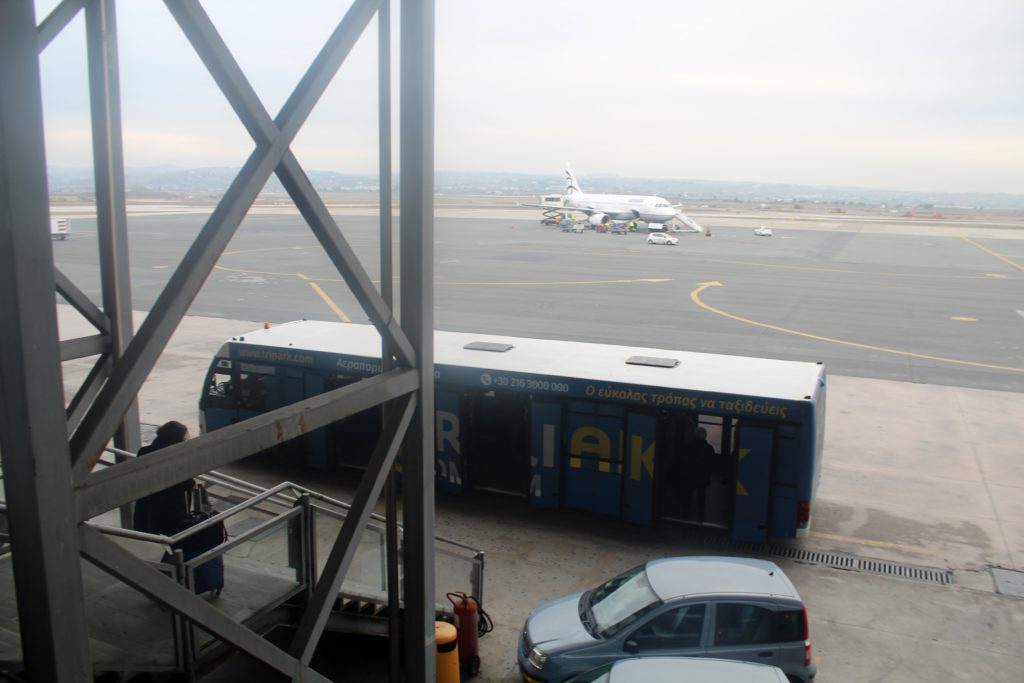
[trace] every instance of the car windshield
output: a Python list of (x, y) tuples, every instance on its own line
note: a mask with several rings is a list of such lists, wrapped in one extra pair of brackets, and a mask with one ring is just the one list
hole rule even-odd
[(649, 584), (644, 565), (640, 565), (606, 582), (593, 590), (586, 596), (588, 609), (597, 632), (602, 637), (610, 637), (662, 603)]

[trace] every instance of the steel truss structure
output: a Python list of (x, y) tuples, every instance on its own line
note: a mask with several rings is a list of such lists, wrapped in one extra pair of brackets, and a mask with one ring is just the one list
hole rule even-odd
[[(326, 680), (308, 666), (368, 514), (386, 487), (391, 528), (388, 574), (397, 577), (395, 494), (388, 483), (399, 446), (404, 444), (404, 678), (417, 681), (434, 681), (432, 266), (433, 258), (433, 0), (400, 0), (400, 320), (394, 313), (392, 287), (391, 107), (390, 16), (388, 0), (355, 0), (275, 118), (266, 111), (198, 0), (165, 0), (165, 4), (254, 141), (253, 150), (134, 335), (132, 330), (115, 0), (64, 0), (37, 27), (32, 0), (0, 2), (0, 315), (6, 329), (0, 337), (0, 444), (25, 670), (31, 680), (80, 681), (92, 676), (79, 556), (85, 558), (197, 625), (294, 680)], [(134, 452), (140, 444), (137, 394), (184, 315), (271, 173), (275, 172), (316, 237), (381, 334), (386, 368), (380, 375), (168, 448), (163, 458), (124, 460), (104, 470), (93, 470), (106, 444)], [(379, 404), (384, 407), (385, 429), (312, 597), (308, 602), (289, 649), (279, 649), (147, 565), (86, 524), (89, 518), (181, 481)], [(382, 289), (377, 290), (289, 148), (292, 141), (349, 52), (377, 17)], [(52, 265), (39, 55), (80, 11), (85, 16), (103, 302), (98, 306)], [(61, 342), (54, 304), (55, 291), (96, 328), (96, 335)], [(69, 404), (65, 405), (61, 361), (98, 355), (98, 361)], [(398, 677), (399, 652), (392, 646), (392, 677)], [(389, 598), (397, 606), (397, 587)]]

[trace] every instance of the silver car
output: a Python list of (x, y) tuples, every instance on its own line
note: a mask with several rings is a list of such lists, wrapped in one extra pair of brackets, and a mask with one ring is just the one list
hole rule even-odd
[(785, 674), (777, 667), (746, 662), (703, 658), (679, 657), (641, 657), (618, 660), (571, 679), (571, 683), (678, 683), (682, 681), (686, 683), (788, 683)]
[(519, 638), (518, 663), (524, 681), (560, 683), (582, 673), (623, 658), (658, 656), (708, 657), (768, 664), (781, 668), (792, 682), (811, 683), (817, 671), (812, 660), (806, 610), (794, 586), (776, 564), (767, 561), (728, 557), (682, 557), (649, 561), (615, 577), (593, 589), (544, 603), (531, 613)]
[(674, 237), (661, 232), (655, 232), (648, 235), (647, 242), (649, 244), (664, 244), (674, 246), (678, 244), (678, 239)]

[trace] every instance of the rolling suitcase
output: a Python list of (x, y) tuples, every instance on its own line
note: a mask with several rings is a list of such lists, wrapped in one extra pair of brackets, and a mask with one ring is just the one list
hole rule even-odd
[[(184, 560), (188, 561), (224, 542), (228, 538), (223, 522), (219, 522), (172, 545), (172, 550), (182, 549)], [(219, 597), (224, 585), (224, 573), (223, 556), (218, 556), (193, 569), (193, 592), (200, 594), (212, 592)], [(190, 516), (184, 521), (183, 528), (194, 526), (214, 516), (210, 508), (207, 492), (200, 483), (195, 490), (191, 492), (192, 502)], [(171, 555), (167, 555), (164, 561), (169, 561)]]

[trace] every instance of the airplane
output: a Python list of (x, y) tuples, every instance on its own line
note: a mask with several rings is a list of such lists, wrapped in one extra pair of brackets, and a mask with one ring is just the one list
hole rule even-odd
[(587, 215), (587, 222), (595, 227), (605, 225), (610, 222), (644, 221), (650, 226), (649, 230), (660, 231), (665, 223), (677, 219), (692, 232), (704, 232), (704, 229), (691, 219), (678, 212), (675, 205), (663, 198), (649, 195), (627, 195), (584, 193), (572, 170), (568, 163), (565, 170), (566, 178), (566, 189), (561, 206), (552, 206), (551, 202), (544, 204), (524, 204), (523, 206), (547, 209), (546, 215), (551, 211), (568, 213), (579, 212)]

